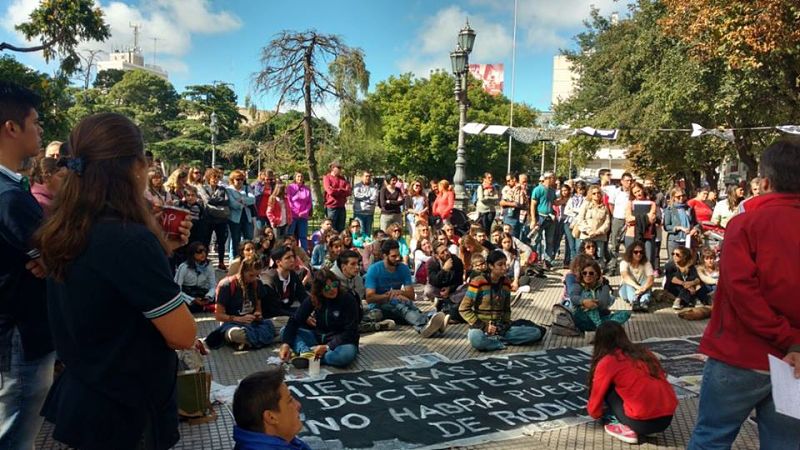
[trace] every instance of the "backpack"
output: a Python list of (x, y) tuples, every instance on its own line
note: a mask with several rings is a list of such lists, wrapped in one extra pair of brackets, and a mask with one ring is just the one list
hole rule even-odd
[(553, 317), (553, 323), (551, 327), (551, 334), (562, 336), (581, 336), (583, 333), (576, 325), (571, 312), (567, 308), (560, 304), (554, 304), (551, 310)]
[(479, 186), (473, 191), (470, 202), (474, 207), (477, 203), (478, 199), (478, 189), (482, 189), (482, 186)]
[(428, 280), (428, 262), (421, 264), (415, 274), (415, 281), (419, 284), (427, 284)]

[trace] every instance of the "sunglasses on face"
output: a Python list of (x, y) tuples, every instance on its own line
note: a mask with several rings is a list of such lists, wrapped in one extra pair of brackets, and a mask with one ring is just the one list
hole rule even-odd
[(641, 250), (635, 250), (631, 253), (634, 254), (639, 254), (639, 255), (643, 254), (643, 251)]
[(672, 256), (676, 256), (681, 257), (682, 255), (682, 254), (678, 252), (674, 252), (673, 254), (672, 252)]
[(329, 281), (331, 282), (325, 284), (323, 288), (323, 292), (329, 292), (335, 289), (338, 289), (339, 283), (338, 281)]
[(205, 252), (208, 251), (204, 248), (199, 248), (195, 250), (195, 254), (207, 253)]
[(596, 272), (592, 271), (584, 271), (583, 270), (582, 275), (587, 276), (595, 276), (596, 274)]

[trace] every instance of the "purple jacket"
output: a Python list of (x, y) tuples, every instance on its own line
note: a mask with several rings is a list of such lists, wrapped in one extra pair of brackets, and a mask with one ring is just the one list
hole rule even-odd
[(311, 191), (306, 184), (301, 185), (294, 183), (288, 185), (287, 190), (287, 199), (294, 218), (298, 218), (307, 219), (311, 213), (312, 205)]

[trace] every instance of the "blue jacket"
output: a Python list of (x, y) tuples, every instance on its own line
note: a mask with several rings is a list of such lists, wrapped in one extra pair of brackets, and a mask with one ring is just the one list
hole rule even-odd
[(311, 450), (308, 445), (297, 437), (293, 438), (290, 443), (279, 437), (268, 435), (264, 433), (260, 433), (244, 430), (234, 425), (233, 439), (236, 442), (234, 450)]
[[(226, 189), (228, 193), (228, 197), (230, 212), (230, 222), (239, 223), (241, 218), (247, 219), (248, 224), (252, 219), (251, 210), (250, 206), (255, 205), (255, 197), (244, 188), (243, 191), (238, 191), (229, 185)], [(244, 210), (246, 216), (242, 217), (242, 212)]]

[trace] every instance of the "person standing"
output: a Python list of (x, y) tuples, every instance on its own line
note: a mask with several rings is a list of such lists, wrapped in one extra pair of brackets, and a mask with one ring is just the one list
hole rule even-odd
[(530, 212), (532, 223), (532, 227), (537, 230), (534, 239), (534, 248), (543, 259), (545, 264), (548, 269), (552, 267), (552, 262), (555, 256), (554, 239), (555, 241), (555, 229), (556, 225), (553, 205), (556, 195), (553, 186), (555, 177), (553, 173), (548, 171), (543, 174), (542, 182), (534, 189), (531, 195), (531, 203)]
[(521, 188), (517, 183), (517, 174), (511, 173), (506, 176), (506, 186), (502, 189), (501, 194), (500, 206), (504, 207), (503, 214), (503, 223), (512, 226), (512, 234), (516, 239), (521, 229), (520, 212), (526, 208), (527, 204), (524, 200), (524, 196)]
[(294, 219), (285, 186), (282, 180), (278, 180), (269, 199), (269, 205), (267, 209), (267, 215), (271, 224), (272, 224), (274, 233), (278, 239), (282, 239), (286, 234)]
[(619, 249), (619, 244), (624, 234), (627, 224), (626, 220), (627, 216), (628, 203), (630, 202), (630, 189), (633, 178), (629, 172), (624, 172), (621, 178), (621, 187), (617, 189), (613, 196), (609, 196), (609, 202), (608, 206), (612, 215), (611, 230), (608, 242), (608, 252), (607, 257), (609, 258), (608, 269), (611, 272), (617, 271), (620, 256)]
[[(37, 109), (41, 99), (31, 91), (10, 82), (0, 82), (0, 255), (0, 370), (0, 447), (33, 449), (34, 442), (43, 421), (39, 413), (52, 380), (54, 359), (53, 344), (47, 320), (46, 289), (39, 251), (33, 244), (31, 237), (42, 222), (43, 210), (29, 191), (29, 181), (17, 173), (26, 158), (35, 157), (40, 151), (42, 130)], [(34, 271), (25, 268), (30, 264)]]
[(780, 358), (793, 367), (795, 377), (800, 379), (800, 306), (796, 294), (800, 288), (800, 243), (797, 232), (800, 214), (800, 144), (797, 140), (783, 140), (772, 144), (763, 152), (760, 162), (760, 195), (748, 201), (747, 212), (731, 219), (726, 229), (725, 245), (720, 264), (721, 270), (715, 296), (713, 312), (698, 349), (709, 357), (704, 368), (697, 423), (688, 446), (690, 450), (713, 448), (730, 448), (742, 424), (754, 408), (758, 420), (760, 448), (765, 449), (784, 449), (797, 448), (800, 441), (800, 421), (776, 411), (770, 379), (768, 355)]
[(312, 210), (312, 198), (310, 189), (304, 182), (304, 175), (300, 172), (296, 172), (294, 178), (294, 182), (287, 187), (287, 197), (291, 212), (292, 220), (289, 226), (288, 234), (295, 237), (301, 248), (307, 249), (308, 220)]
[(333, 228), (340, 233), (345, 229), (346, 213), (345, 206), (347, 198), (351, 193), (351, 185), (341, 173), (341, 164), (335, 161), (330, 164), (330, 173), (323, 177), (323, 182), (326, 213), (327, 217), (332, 220)]
[(404, 203), (404, 198), (401, 190), (397, 188), (397, 176), (393, 174), (387, 174), (385, 182), (379, 193), (378, 205), (381, 209), (380, 223), (381, 229), (388, 232), (388, 227), (393, 223), (403, 224), (401, 208)]
[(250, 192), (255, 196), (255, 203), (254, 207), (256, 218), (256, 222), (258, 230), (258, 235), (265, 228), (271, 225), (267, 216), (267, 211), (270, 197), (276, 182), (273, 170), (264, 170), (258, 173), (258, 179), (250, 185)]
[[(447, 222), (452, 215), (455, 204), (455, 194), (448, 181), (443, 179), (438, 184), (438, 193), (436, 199), (433, 204), (432, 214), (437, 217), (443, 222)], [(443, 229), (447, 227), (447, 225), (443, 224)]]
[(245, 189), (246, 176), (244, 172), (240, 170), (232, 170), (229, 176), (230, 184), (227, 189), (230, 213), (228, 223), (230, 234), (230, 240), (229, 253), (233, 254), (234, 250), (238, 245), (241, 239), (248, 240), (252, 240), (253, 236), (253, 232), (251, 210), (250, 206), (255, 205), (255, 197)]
[(59, 358), (64, 362), (65, 368), (50, 391), (41, 413), (54, 425), (53, 438), (73, 448), (96, 449), (171, 448), (179, 439), (176, 395), (177, 358), (174, 350), (191, 348), (196, 343), (196, 325), (170, 272), (167, 253), (186, 243), (192, 223), (186, 218), (181, 225), (180, 240), (167, 240), (143, 198), (147, 168), (140, 129), (129, 119), (116, 113), (101, 113), (84, 118), (70, 134), (70, 144), (73, 160), (51, 216), (37, 232), (35, 240), (40, 246), (48, 277), (48, 305), (51, 329)]
[(499, 194), (493, 184), (493, 175), (487, 171), (484, 175), (482, 183), (477, 188), (477, 194), (476, 211), (478, 214), (478, 222), (487, 234), (491, 232), (492, 225), (493, 225), (496, 213), (496, 208), (499, 202), (500, 198)]
[(209, 229), (203, 242), (207, 248), (211, 246), (212, 232), (215, 236), (215, 242), (218, 260), (217, 268), (224, 271), (228, 269), (224, 263), (226, 248), (225, 244), (228, 236), (228, 222), (230, 218), (231, 212), (229, 205), (229, 198), (227, 189), (220, 184), (221, 173), (220, 169), (208, 168), (204, 175), (205, 183), (198, 192), (203, 200), (209, 221)]
[(354, 216), (361, 224), (362, 231), (368, 235), (372, 234), (372, 227), (375, 209), (378, 201), (378, 188), (372, 182), (372, 174), (368, 171), (364, 171), (360, 182), (356, 184), (353, 190), (354, 203), (353, 208)]
[(528, 205), (530, 204), (531, 195), (531, 190), (528, 184), (528, 175), (525, 173), (521, 173), (518, 178), (518, 186), (520, 191), (521, 199), (520, 203), (524, 205), (519, 214), (519, 220), (520, 224), (518, 232), (517, 238), (528, 244), (530, 243), (530, 239), (528, 235), (530, 231), (530, 226)]

